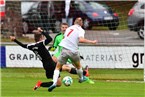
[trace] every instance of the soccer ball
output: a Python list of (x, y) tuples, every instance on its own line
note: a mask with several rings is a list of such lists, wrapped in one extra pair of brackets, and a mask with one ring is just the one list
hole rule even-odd
[(69, 86), (73, 83), (73, 79), (69, 76), (65, 76), (62, 81), (65, 86)]

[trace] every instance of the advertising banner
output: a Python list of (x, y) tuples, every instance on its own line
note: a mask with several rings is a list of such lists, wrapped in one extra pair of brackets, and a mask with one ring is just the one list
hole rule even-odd
[[(143, 68), (143, 57), (144, 59), (143, 47), (107, 47), (87, 46), (80, 46), (79, 50), (81, 57), (82, 55), (84, 59), (81, 60), (81, 62), (84, 68), (87, 64), (89, 67), (90, 68)], [(42, 67), (42, 64), (38, 57), (31, 51), (18, 46), (6, 46), (6, 67)], [(53, 53), (51, 52), (50, 52), (51, 54)]]

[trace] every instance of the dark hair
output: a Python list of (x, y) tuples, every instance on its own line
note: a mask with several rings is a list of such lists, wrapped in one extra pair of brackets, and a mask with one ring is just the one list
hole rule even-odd
[(36, 42), (38, 42), (42, 36), (42, 34), (34, 34), (35, 43)]
[(81, 17), (77, 17), (74, 22), (74, 24), (79, 24), (80, 21), (84, 21), (83, 20)]

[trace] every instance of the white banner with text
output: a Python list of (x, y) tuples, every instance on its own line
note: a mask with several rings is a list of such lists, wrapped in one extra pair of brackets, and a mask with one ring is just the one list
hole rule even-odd
[[(143, 68), (143, 62), (144, 55), (143, 51), (145, 49), (142, 47), (114, 47), (108, 46), (110, 47), (103, 46), (105, 47), (95, 46), (80, 46), (79, 50), (81, 57), (82, 55), (84, 59), (81, 60), (81, 62), (84, 68), (87, 64), (89, 67), (90, 68)], [(6, 46), (6, 67), (42, 67), (42, 64), (38, 57), (31, 51), (27, 49), (25, 49), (19, 46)], [(54, 52), (50, 52), (51, 54)]]

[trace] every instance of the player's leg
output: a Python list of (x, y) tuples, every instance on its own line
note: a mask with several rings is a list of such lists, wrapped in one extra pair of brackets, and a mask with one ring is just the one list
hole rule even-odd
[[(77, 74), (77, 72), (76, 68), (70, 67), (66, 65), (63, 65), (62, 67), (62, 71), (66, 71), (70, 73), (71, 74)], [(59, 57), (61, 52), (58, 52), (52, 56), (53, 61), (57, 63), (58, 59), (57, 61), (58, 55)], [(89, 73), (88, 68), (84, 70), (83, 71), (83, 75), (85, 76), (89, 76)], [(83, 59), (81, 55), (80, 57), (82, 59)], [(71, 63), (70, 59), (69, 62)]]
[(84, 75), (88, 77), (90, 74), (89, 73), (89, 69), (88, 64), (85, 68), (85, 72), (87, 73)]
[(77, 69), (77, 73), (79, 77), (79, 82), (81, 82), (86, 81), (84, 79), (82, 67), (80, 63), (80, 61), (76, 61), (76, 63), (75, 61), (73, 65), (75, 65)]
[[(77, 74), (77, 69), (69, 66), (67, 65), (63, 65), (62, 67), (62, 71), (66, 71), (70, 73), (71, 74)], [(87, 77), (89, 74), (88, 69), (89, 68), (85, 68), (85, 70), (83, 70), (83, 75)], [(94, 81), (88, 78), (87, 79), (87, 81), (86, 82), (90, 84), (94, 84)]]
[(59, 55), (58, 61), (56, 67), (54, 71), (53, 78), (53, 85), (51, 85), (48, 89), (49, 93), (50, 92), (56, 87), (56, 83), (58, 79), (60, 71), (60, 70), (64, 64), (66, 64), (67, 59), (68, 61), (68, 57), (67, 50), (63, 49), (60, 56)]
[(85, 81), (89, 80), (89, 78), (83, 75), (82, 65), (81, 65), (80, 61), (80, 57), (79, 52), (74, 52), (76, 53), (70, 52), (69, 53), (69, 57), (70, 57), (73, 64), (77, 69), (77, 73), (79, 77), (79, 81), (80, 83)]
[[(63, 65), (62, 67), (62, 71), (66, 71), (70, 73), (71, 74), (77, 74), (77, 69), (69, 66), (67, 65)], [(90, 84), (94, 84), (94, 81), (88, 78), (86, 82)], [(86, 72), (86, 68), (84, 71), (83, 69), (83, 75), (87, 77), (86, 75), (90, 74), (88, 73), (90, 72)], [(87, 69), (88, 71), (88, 68)]]
[[(77, 72), (76, 68), (71, 67), (67, 65), (63, 65), (62, 67), (62, 71), (66, 71), (70, 73), (71, 74), (77, 74)], [(83, 74), (85, 77), (87, 73), (86, 70), (83, 70)]]
[[(62, 67), (62, 71), (66, 71), (70, 73), (71, 74), (77, 74), (77, 72), (76, 68), (71, 67), (67, 65), (63, 65)], [(89, 73), (88, 68), (85, 68), (85, 70), (83, 70), (83, 75), (85, 76), (89, 76)], [(57, 58), (55, 54), (53, 57), (52, 55), (52, 59), (56, 62), (57, 62)], [(95, 83), (93, 81), (89, 79), (87, 82), (91, 84)]]
[(55, 88), (56, 88), (57, 84), (57, 82), (60, 72), (60, 70), (62, 66), (63, 65), (58, 62), (54, 71), (53, 79), (53, 83), (48, 89), (49, 93), (50, 92)]
[[(33, 90), (36, 90), (41, 87), (47, 87), (47, 88), (53, 84), (53, 81), (48, 82), (44, 82), (38, 81), (34, 87)], [(59, 77), (57, 81), (57, 85), (55, 86), (60, 87), (61, 85), (61, 78)]]
[(33, 90), (36, 90), (41, 87), (48, 87), (52, 85), (53, 83), (53, 81), (48, 82), (44, 82), (38, 81), (34, 87)]
[(55, 86), (60, 87), (62, 85), (61, 78), (60, 76), (57, 81), (57, 85)]
[[(53, 81), (48, 82), (44, 82), (38, 81), (34, 87), (33, 90), (35, 90), (41, 87), (48, 87), (52, 85), (53, 83)], [(47, 78), (48, 79), (53, 78), (53, 74), (55, 67), (56, 66), (51, 65), (53, 66), (47, 67), (47, 69), (45, 69), (45, 74)]]
[[(53, 83), (53, 81), (48, 82), (44, 82), (38, 81), (33, 89), (34, 90), (38, 89), (40, 87), (47, 87), (47, 88), (51, 86)], [(48, 69), (47, 69), (45, 73), (47, 78), (48, 79), (52, 79), (53, 78), (54, 68), (55, 70), (55, 65), (50, 66)], [(59, 74), (59, 77), (57, 81), (56, 86), (59, 87), (61, 86), (61, 79)]]
[[(55, 65), (49, 65), (48, 63), (47, 66), (45, 66), (46, 64), (42, 65), (45, 67), (44, 70), (45, 68), (45, 74), (48, 80), (49, 79), (53, 77), (53, 73), (55, 68)], [(53, 81), (48, 82), (44, 82), (38, 81), (34, 87), (33, 90), (35, 90), (41, 87), (48, 87), (52, 85), (53, 83)], [(46, 68), (46, 67), (47, 67), (48, 68)]]
[[(55, 66), (51, 66), (51, 68), (49, 68), (46, 72), (46, 76), (48, 79), (52, 79), (53, 77), (54, 72), (55, 68)], [(41, 86), (46, 87), (48, 87), (52, 85), (53, 83), (53, 81), (50, 82), (42, 83)], [(58, 75), (58, 79), (56, 83), (57, 88), (58, 87), (61, 86), (61, 82), (60, 75)]]
[(79, 52), (72, 53), (74, 52), (69, 52), (69, 58), (70, 56), (72, 63), (73, 61), (73, 66), (77, 68), (77, 73), (79, 77), (79, 80), (83, 80), (83, 72), (82, 67), (80, 63), (80, 57), (78, 53)]
[(57, 57), (56, 56), (52, 56), (53, 61), (56, 63), (57, 63)]
[(59, 77), (61, 67), (62, 69), (62, 64), (61, 64), (58, 62), (54, 71), (53, 78), (53, 85), (56, 85), (57, 84), (57, 80)]

